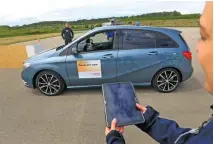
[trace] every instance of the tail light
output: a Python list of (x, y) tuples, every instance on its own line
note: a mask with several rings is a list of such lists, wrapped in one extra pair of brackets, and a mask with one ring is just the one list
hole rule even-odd
[(192, 60), (192, 53), (189, 51), (184, 51), (183, 54), (183, 56), (189, 60)]

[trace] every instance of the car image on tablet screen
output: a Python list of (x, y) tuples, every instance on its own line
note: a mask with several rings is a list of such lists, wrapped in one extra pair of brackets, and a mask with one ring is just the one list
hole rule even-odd
[(105, 27), (94, 28), (67, 45), (51, 49), (43, 52), (31, 57), (25, 61), (21, 75), (24, 85), (30, 88), (37, 89), (44, 95), (52, 96), (61, 94), (66, 88), (100, 87), (104, 83), (127, 82), (132, 82), (134, 86), (151, 86), (156, 90), (160, 92), (167, 93), (175, 91), (179, 84), (187, 80), (191, 77), (193, 72), (191, 52), (187, 44), (181, 35), (182, 32), (175, 29), (138, 26), (107, 26)]

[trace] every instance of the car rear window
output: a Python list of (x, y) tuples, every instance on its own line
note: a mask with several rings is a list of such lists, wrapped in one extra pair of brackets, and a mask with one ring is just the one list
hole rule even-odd
[(179, 34), (179, 36), (186, 46), (188, 47), (187, 43), (186, 42), (181, 34)]
[(177, 43), (170, 37), (167, 35), (160, 32), (156, 32), (156, 48), (175, 48), (179, 47)]
[(147, 30), (124, 30), (122, 31), (123, 39), (123, 49), (137, 49), (154, 48), (176, 48), (180, 46), (172, 39), (172, 38), (167, 35), (160, 32), (153, 31)]

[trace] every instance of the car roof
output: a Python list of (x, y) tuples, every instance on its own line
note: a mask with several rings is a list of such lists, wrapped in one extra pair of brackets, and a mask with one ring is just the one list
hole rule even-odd
[(92, 30), (95, 31), (110, 30), (117, 30), (124, 29), (122, 30), (126, 29), (129, 30), (127, 29), (136, 30), (145, 30), (160, 31), (164, 31), (168, 32), (166, 31), (172, 32), (181, 33), (181, 31), (169, 28), (156, 27), (146, 26), (139, 26), (123, 25), (118, 25), (114, 26), (110, 26), (98, 27)]

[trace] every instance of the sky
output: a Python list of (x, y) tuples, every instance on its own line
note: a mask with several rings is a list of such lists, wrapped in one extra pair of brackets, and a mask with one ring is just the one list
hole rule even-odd
[(82, 19), (101, 18), (105, 17), (122, 16), (128, 16), (153, 12), (172, 11), (176, 10), (184, 14), (195, 13), (202, 13), (205, 2), (203, 1), (171, 1), (149, 0), (0, 0), (1, 5), (0, 6), (0, 25), (8, 25), (13, 26), (18, 25), (29, 24), (42, 21), (69, 21)]

